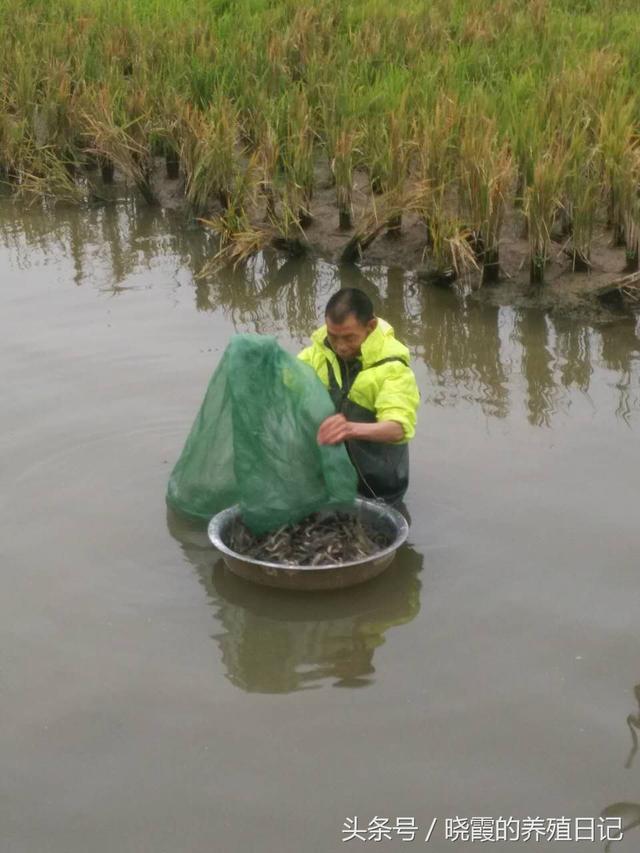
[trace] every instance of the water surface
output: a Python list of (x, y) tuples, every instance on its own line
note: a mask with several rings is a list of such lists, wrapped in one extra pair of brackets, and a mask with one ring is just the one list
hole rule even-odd
[[(595, 328), (565, 317), (480, 305), (421, 285), (400, 270), (337, 268), (321, 262), (259, 258), (244, 270), (197, 282), (193, 277), (212, 248), (201, 232), (169, 214), (128, 203), (82, 211), (19, 209), (7, 201), (0, 204), (0, 461), (3, 485), (0, 525), (2, 568), (0, 683), (0, 836), (2, 853), (166, 853), (338, 851), (363, 844), (341, 840), (344, 820), (413, 816), (419, 829), (414, 844), (435, 851), (460, 850), (462, 844), (445, 840), (445, 818), (456, 816), (620, 816), (628, 826), (640, 817), (640, 765), (633, 746), (640, 712), (638, 620), (640, 421), (640, 337), (635, 317)], [(422, 395), (407, 504), (413, 521), (409, 544), (386, 574), (361, 588), (332, 594), (294, 595), (258, 588), (231, 577), (200, 531), (166, 512), (165, 486), (211, 374), (232, 334), (243, 331), (273, 334), (293, 353), (306, 342), (334, 288), (361, 286), (411, 349)], [(631, 828), (617, 851), (637, 850), (640, 828)], [(551, 842), (538, 849), (581, 850), (586, 844)], [(377, 849), (403, 849), (397, 832)], [(423, 839), (434, 816), (439, 820), (427, 846)]]

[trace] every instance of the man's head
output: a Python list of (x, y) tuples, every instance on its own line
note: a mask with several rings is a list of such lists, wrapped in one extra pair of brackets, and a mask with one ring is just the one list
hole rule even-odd
[(345, 361), (354, 360), (360, 353), (361, 345), (371, 332), (376, 328), (377, 320), (374, 315), (373, 304), (365, 293), (355, 288), (346, 288), (340, 290), (331, 297), (326, 307), (325, 318), (329, 343), (334, 352)]

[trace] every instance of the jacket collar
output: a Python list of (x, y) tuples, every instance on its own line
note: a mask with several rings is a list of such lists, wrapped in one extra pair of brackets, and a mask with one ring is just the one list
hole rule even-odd
[[(370, 333), (361, 346), (361, 354), (360, 358), (363, 368), (365, 368), (374, 363), (383, 357), (383, 353), (385, 338), (394, 337), (394, 331), (391, 325), (386, 321), (378, 317), (377, 327)], [(325, 324), (320, 329), (316, 330), (311, 336), (312, 340), (324, 350), (326, 354), (337, 359), (336, 354), (326, 345), (327, 329)]]

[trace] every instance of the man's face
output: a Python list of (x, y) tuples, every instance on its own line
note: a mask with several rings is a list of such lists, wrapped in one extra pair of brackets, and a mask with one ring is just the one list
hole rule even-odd
[(360, 355), (360, 349), (363, 342), (376, 327), (377, 319), (373, 318), (366, 324), (361, 324), (353, 313), (349, 313), (344, 322), (339, 324), (331, 321), (329, 317), (326, 317), (327, 336), (331, 347), (336, 354), (345, 361), (353, 360)]

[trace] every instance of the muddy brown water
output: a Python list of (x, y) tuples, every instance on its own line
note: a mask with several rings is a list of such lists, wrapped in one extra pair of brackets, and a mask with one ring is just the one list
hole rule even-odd
[[(616, 851), (639, 849), (640, 759), (634, 754), (639, 717), (640, 421), (640, 338), (633, 316), (598, 328), (571, 319), (462, 301), (452, 293), (426, 289), (400, 271), (259, 258), (246, 269), (196, 284), (193, 276), (211, 248), (199, 230), (166, 212), (138, 208), (134, 202), (83, 211), (20, 209), (5, 200), (0, 205), (1, 558), (4, 584), (0, 604), (0, 849), (5, 853), (209, 853), (213, 851), (335, 851), (377, 844), (377, 849), (412, 849), (394, 829), (391, 840), (344, 841), (344, 821), (355, 816), (368, 833), (374, 818), (414, 817), (416, 847), (438, 852), (474, 846), (445, 838), (447, 817), (619, 817), (630, 829)], [(252, 586), (229, 575), (202, 532), (165, 511), (164, 488), (210, 376), (229, 338), (238, 330), (275, 334), (292, 353), (307, 340), (329, 294), (340, 285), (362, 286), (411, 349), (422, 396), (407, 505), (412, 518), (410, 542), (384, 576), (360, 588), (331, 594), (288, 594)], [(602, 844), (549, 841), (536, 846), (551, 851), (603, 848)], [(492, 846), (507, 850), (536, 845), (512, 842)]]

